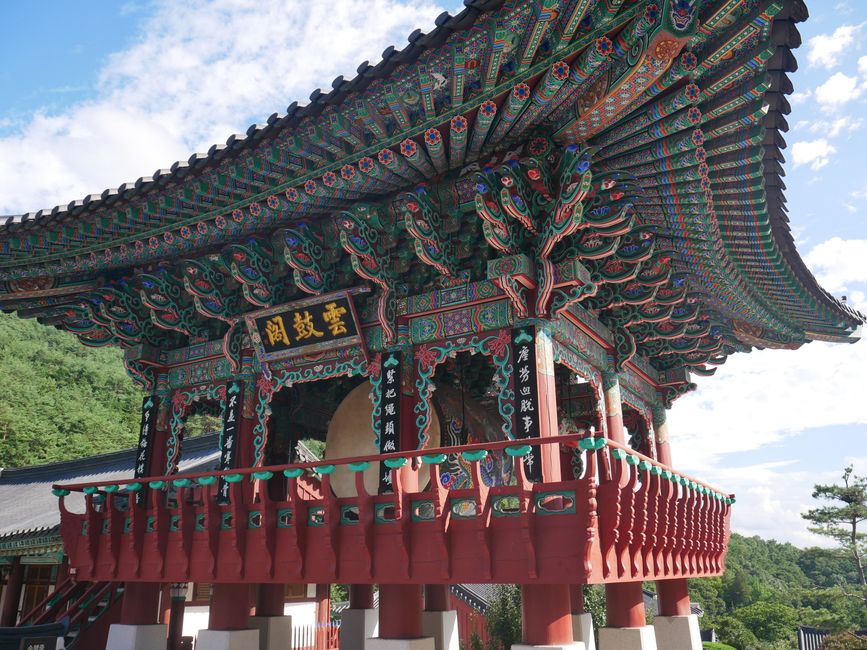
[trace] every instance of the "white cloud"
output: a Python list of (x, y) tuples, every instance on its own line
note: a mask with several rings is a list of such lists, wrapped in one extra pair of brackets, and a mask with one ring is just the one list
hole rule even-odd
[(839, 27), (831, 34), (822, 34), (812, 37), (808, 40), (808, 60), (811, 66), (819, 66), (827, 68), (833, 68), (838, 64), (840, 55), (852, 45), (863, 24), (857, 25), (843, 25)]
[(863, 56), (858, 59), (858, 71), (862, 76), (867, 77), (867, 56)]
[(799, 92), (795, 92), (789, 95), (788, 98), (790, 104), (799, 104), (804, 102), (810, 98), (813, 94), (811, 90), (807, 89), (807, 90)]
[(838, 136), (844, 131), (851, 133), (860, 130), (864, 124), (864, 120), (860, 118), (854, 118), (850, 116), (844, 116), (830, 121), (824, 120), (818, 120), (810, 123), (810, 131), (814, 133), (823, 133), (826, 137), (833, 138)]
[(854, 204), (847, 202), (843, 202), (842, 204), (847, 211), (851, 214), (853, 214), (857, 212), (857, 208)]
[(838, 72), (833, 75), (823, 84), (816, 88), (815, 95), (817, 101), (824, 110), (835, 110), (847, 103), (858, 98), (863, 93), (863, 87), (860, 85), (857, 77), (847, 75), (841, 72)]
[(180, 4), (163, 0), (142, 27), (140, 39), (127, 49), (114, 54), (102, 71), (96, 100), (75, 105), (60, 114), (36, 114), (13, 134), (0, 139), (0, 214), (23, 212), (61, 204), (147, 175), (225, 140), (231, 133), (244, 132), (251, 122), (264, 122), (269, 114), (282, 111), (294, 100), (304, 103), (317, 86), (329, 91), (332, 79), (340, 74), (350, 80), (363, 59), (375, 64), (385, 46), (405, 47), (407, 37), (416, 27), (429, 32), (442, 7), (432, 0), (342, 0), (336, 3), (272, 0), (191, 0)]
[[(669, 415), (675, 465), (740, 496), (734, 512), (733, 527), (740, 532), (812, 545), (822, 541), (808, 532), (799, 514), (811, 506), (810, 492), (813, 483), (837, 481), (839, 472), (821, 475), (811, 466), (808, 472), (796, 463), (785, 441), (802, 432), (834, 426), (867, 428), (867, 409), (864, 405), (864, 368), (867, 363), (867, 342), (852, 345), (812, 342), (795, 351), (769, 350), (734, 355), (708, 380), (699, 379), (698, 390), (679, 399)], [(812, 247), (803, 258), (822, 285), (833, 293), (848, 292), (849, 304), (864, 312), (867, 282), (867, 239), (846, 240), (834, 237)], [(779, 451), (776, 462), (745, 464), (731, 454), (753, 452), (774, 444)], [(840, 467), (849, 462), (867, 463), (863, 447), (856, 459), (841, 459)]]
[(839, 237), (834, 237), (817, 245), (804, 256), (804, 260), (822, 285), (829, 291), (833, 293), (840, 293), (846, 290), (854, 284), (867, 282), (867, 239), (855, 239), (845, 240)]
[(795, 143), (792, 148), (792, 155), (794, 166), (796, 167), (807, 164), (815, 171), (819, 170), (828, 164), (832, 155), (836, 153), (837, 149), (824, 138), (820, 138), (812, 141), (800, 141)]

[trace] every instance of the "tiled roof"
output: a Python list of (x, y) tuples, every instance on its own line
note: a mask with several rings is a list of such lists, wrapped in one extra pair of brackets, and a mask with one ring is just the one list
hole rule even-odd
[[(51, 494), (51, 485), (59, 481), (82, 483), (131, 478), (136, 449), (132, 448), (120, 451), (81, 459), (28, 467), (4, 469), (0, 470), (0, 555), (15, 547), (35, 545), (30, 540), (40, 539), (39, 545), (43, 545), (48, 537), (59, 537), (58, 527), (60, 520), (57, 498)], [(184, 441), (183, 458), (179, 465), (181, 473), (206, 470), (215, 466), (219, 456), (218, 444), (219, 434), (213, 433)], [(83, 494), (73, 493), (66, 497), (68, 507), (74, 511), (84, 511)]]

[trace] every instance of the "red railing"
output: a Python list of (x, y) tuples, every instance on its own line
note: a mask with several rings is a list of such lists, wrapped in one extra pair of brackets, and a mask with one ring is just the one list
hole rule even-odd
[[(252, 580), (262, 582), (504, 582), (607, 582), (721, 574), (727, 539), (731, 497), (618, 444), (606, 440), (574, 436), (488, 443), (269, 467), (54, 487), (61, 499), (62, 531), (66, 549), (80, 576), (101, 579), (191, 581)], [(584, 472), (579, 479), (530, 483), (519, 460), (537, 445), (561, 445), (583, 449)], [(504, 453), (514, 461), (514, 484), (490, 487), (482, 481), (479, 463), (490, 453)], [(451, 490), (441, 487), (440, 466), (448, 454), (460, 453), (470, 468), (471, 487)], [(364, 488), (363, 471), (375, 460), (392, 466), (393, 494), (371, 495)], [(329, 477), (338, 465), (354, 472), (358, 496), (337, 499), (332, 493)], [(297, 484), (306, 471), (319, 476), (323, 498), (312, 499)], [(84, 514), (67, 511), (63, 497), (71, 491), (86, 492)], [(216, 501), (216, 480), (221, 476), (230, 482), (230, 504), (222, 505)], [(128, 495), (150, 488), (143, 507)], [(431, 486), (420, 491), (408, 486), (428, 481)]]

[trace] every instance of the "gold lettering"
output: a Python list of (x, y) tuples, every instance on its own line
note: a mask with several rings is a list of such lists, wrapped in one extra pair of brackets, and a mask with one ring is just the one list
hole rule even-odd
[(274, 345), (281, 342), (286, 345), (290, 345), (290, 341), (287, 335), (282, 316), (277, 315), (265, 322), (265, 332), (270, 345)]
[(312, 320), (311, 314), (306, 310), (302, 312), (295, 312), (294, 317), (293, 326), (297, 333), (297, 340), (299, 341), (315, 337), (319, 338), (323, 336), (323, 332), (316, 330)]
[(338, 307), (336, 302), (326, 304), (323, 315), (323, 319), (327, 324), (330, 331), (333, 336), (347, 334), (347, 330), (346, 325), (342, 317), (347, 311), (345, 307)]

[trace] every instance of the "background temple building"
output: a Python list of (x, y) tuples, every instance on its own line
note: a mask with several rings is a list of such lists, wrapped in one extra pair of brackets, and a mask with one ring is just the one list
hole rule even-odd
[[(441, 14), (432, 33), (412, 32), (407, 43), (326, 90), (171, 168), (55, 209), (0, 219), (0, 308), (72, 332), (87, 346), (120, 345), (129, 375), (144, 390), (138, 450), (82, 463), (73, 476), (65, 465), (3, 473), (0, 490), (36, 483), (40, 492), (1, 523), (0, 554), (9, 558), (1, 625), (53, 622), (71, 613), (76, 630), (67, 647), (150, 650), (166, 648), (166, 618), (175, 620), (169, 647), (177, 646), (179, 607), (166, 608), (166, 592), (181, 601), (187, 585), (210, 585), (208, 628), (198, 633), (197, 648), (286, 648), (291, 632), (286, 585), (322, 603), (330, 583), (351, 585), (339, 635), (341, 648), (457, 648), (457, 624), (450, 584), (521, 584), (524, 647), (590, 649), (596, 645), (581, 586), (605, 583), (608, 620), (596, 621), (600, 648), (700, 648), (686, 579), (723, 574), (733, 495), (677, 470), (665, 416), (671, 403), (733, 354), (759, 348), (796, 348), (810, 341), (854, 342), (865, 318), (820, 288), (794, 248), (786, 217), (781, 153), (799, 23), (808, 16), (802, 0), (468, 0), (459, 15)], [(221, 419), (219, 435), (184, 441), (186, 419), (203, 412)], [(656, 581), (660, 615), (646, 626), (641, 581)], [(41, 590), (22, 597), (21, 582), (38, 564), (22, 557), (46, 561)], [(325, 441), (324, 459), (297, 456), (302, 437)], [(105, 616), (75, 616), (83, 605), (104, 605)], [(45, 503), (50, 480), (58, 505)]]

